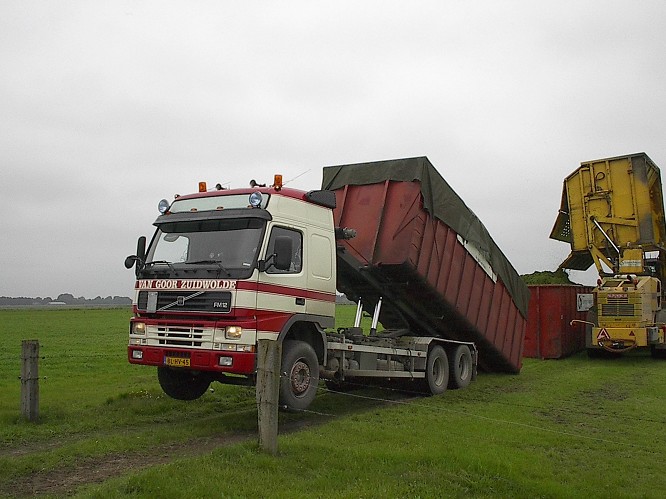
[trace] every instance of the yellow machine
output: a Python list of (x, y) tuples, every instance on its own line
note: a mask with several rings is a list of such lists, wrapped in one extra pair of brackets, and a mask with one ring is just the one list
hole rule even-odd
[(605, 352), (620, 353), (636, 348), (650, 347), (653, 357), (666, 357), (666, 307), (662, 312), (663, 282), (666, 259), (666, 230), (660, 170), (644, 152), (631, 155), (585, 162), (564, 180), (561, 207), (550, 237), (571, 244), (571, 253), (559, 267), (567, 269), (586, 270), (594, 263), (601, 277), (594, 291), (594, 306), (590, 311), (586, 333), (586, 345), (589, 356), (596, 356)]

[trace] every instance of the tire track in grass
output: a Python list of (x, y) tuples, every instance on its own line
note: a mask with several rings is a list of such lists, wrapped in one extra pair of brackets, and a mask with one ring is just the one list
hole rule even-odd
[[(245, 432), (236, 434), (225, 434), (214, 437), (201, 437), (182, 442), (166, 444), (152, 448), (150, 453), (142, 452), (115, 453), (93, 458), (83, 458), (71, 466), (50, 469), (46, 471), (37, 471), (4, 484), (0, 489), (0, 496), (21, 498), (44, 495), (69, 496), (76, 494), (79, 487), (84, 485), (97, 484), (124, 474), (175, 461), (179, 459), (205, 455), (218, 448), (239, 444), (258, 438), (257, 432)], [(331, 418), (319, 418), (317, 422), (310, 420), (302, 420), (285, 423), (280, 428), (280, 434), (286, 434), (322, 424)]]
[[(47, 495), (60, 497), (75, 495), (81, 486), (101, 483), (109, 479), (118, 477), (128, 473), (175, 461), (179, 459), (205, 455), (216, 449), (246, 442), (254, 439), (258, 440), (258, 432), (254, 430), (235, 433), (225, 433), (218, 436), (195, 437), (183, 442), (174, 442), (151, 447), (149, 452), (143, 451), (119, 452), (93, 457), (83, 457), (74, 464), (37, 471), (21, 476), (0, 485), (0, 496), (20, 498)], [(307, 416), (283, 422), (279, 424), (279, 436), (322, 425), (334, 418), (363, 412), (398, 403), (403, 404), (422, 398), (411, 393), (393, 389), (383, 396), (340, 394), (364, 399), (362, 404), (338, 405), (323, 412), (312, 410), (301, 411)], [(56, 442), (49, 442), (0, 451), (0, 455), (19, 457), (46, 450), (54, 450), (77, 441), (75, 437), (61, 439)], [(372, 394), (377, 395), (377, 387), (365, 387), (373, 390)]]
[(80, 486), (101, 483), (111, 478), (120, 476), (130, 471), (137, 471), (157, 465), (168, 463), (177, 459), (206, 454), (217, 448), (247, 441), (255, 435), (252, 434), (242, 434), (238, 435), (227, 435), (194, 439), (183, 443), (176, 443), (155, 447), (149, 453), (141, 452), (115, 453), (93, 458), (83, 458), (71, 466), (50, 469), (43, 472), (37, 471), (12, 481), (0, 489), (0, 495), (6, 495), (10, 497), (32, 497), (42, 495), (69, 496), (75, 494)]

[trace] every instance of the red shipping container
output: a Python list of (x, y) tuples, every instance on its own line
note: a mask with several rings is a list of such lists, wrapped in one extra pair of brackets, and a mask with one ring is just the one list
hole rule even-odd
[(573, 319), (586, 320), (587, 311), (578, 311), (579, 295), (591, 295), (593, 288), (588, 286), (570, 285), (529, 285), (530, 295), (528, 318), (523, 350), (523, 357), (547, 359), (555, 359), (567, 357), (585, 348), (584, 324), (580, 323), (569, 324)]

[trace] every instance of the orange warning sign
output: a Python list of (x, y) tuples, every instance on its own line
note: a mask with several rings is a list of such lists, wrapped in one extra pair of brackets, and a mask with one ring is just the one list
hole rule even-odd
[(601, 340), (605, 339), (609, 340), (611, 339), (609, 334), (605, 328), (602, 328), (599, 332), (597, 336), (597, 340)]

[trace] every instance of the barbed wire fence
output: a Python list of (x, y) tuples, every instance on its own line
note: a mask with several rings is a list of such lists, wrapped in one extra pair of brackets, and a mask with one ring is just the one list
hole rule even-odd
[[(421, 408), (436, 414), (453, 414), (467, 418), (472, 418), (496, 424), (518, 427), (537, 431), (599, 442), (617, 444), (651, 452), (655, 449), (645, 447), (622, 438), (623, 431), (619, 437), (607, 438), (591, 435), (582, 431), (581, 425), (570, 429), (554, 429), (542, 425), (526, 423), (519, 421), (486, 416), (477, 412), (428, 403), (423, 391), (408, 389), (404, 387), (394, 388), (379, 384), (348, 380), (343, 383), (354, 391), (334, 389), (320, 383), (317, 390), (321, 393), (330, 394), (350, 400), (364, 400), (392, 406), (407, 406)], [(39, 381), (49, 379), (39, 375), (39, 360), (48, 360), (47, 356), (39, 356), (39, 340), (23, 340), (21, 354), (21, 372), (18, 378), (21, 384), (21, 414), (26, 420), (34, 422), (39, 419)], [(277, 410), (285, 407), (279, 407), (278, 396), (280, 379), (287, 376), (287, 372), (280, 372), (279, 365), (274, 363), (280, 356), (278, 351), (277, 357), (273, 357), (272, 369), (280, 375), (270, 379), (273, 395), (263, 400), (265, 407), (276, 415), (269, 418), (270, 429), (260, 436), (260, 445), (272, 454), (277, 453)], [(532, 411), (552, 411), (573, 417), (603, 418), (609, 415), (607, 410), (587, 410), (559, 408), (549, 408), (541, 406), (494, 399), (491, 403), (523, 408)], [(347, 417), (347, 414), (338, 414), (310, 409), (297, 409), (291, 408), (289, 412), (296, 412), (329, 418)], [(647, 415), (632, 415), (632, 420), (638, 423), (661, 425), (666, 423), (666, 419)], [(87, 354), (86, 358), (113, 358), (117, 356), (112, 353), (101, 353), (97, 354)], [(57, 356), (58, 361), (68, 358), (81, 358), (75, 354)], [(376, 394), (357, 393), (364, 390), (371, 390)], [(259, 411), (260, 398), (257, 393), (257, 406)], [(259, 421), (260, 433), (265, 426)], [(0, 359), (11, 357), (5, 353)]]

